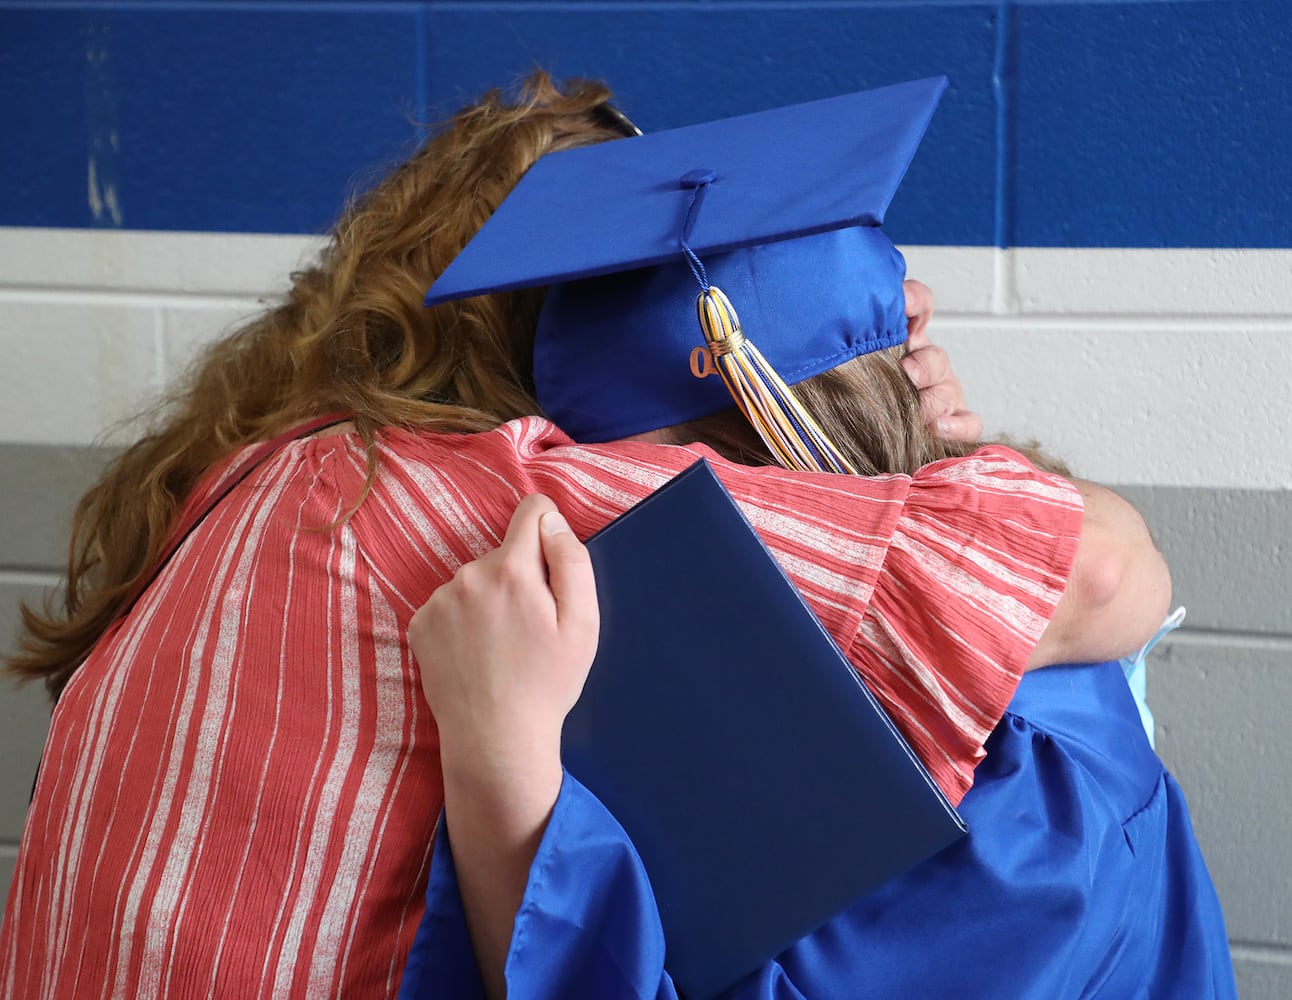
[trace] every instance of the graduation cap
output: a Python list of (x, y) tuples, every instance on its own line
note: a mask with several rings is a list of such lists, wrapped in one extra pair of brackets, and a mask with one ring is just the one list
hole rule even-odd
[(946, 85), (946, 78), (932, 78), (548, 155), (537, 162), (426, 294), (427, 306), (473, 295), (550, 285), (536, 332), (534, 371), (538, 401), (549, 417), (578, 442), (606, 441), (676, 424), (731, 406), (734, 399), (784, 466), (852, 472), (787, 387), (860, 355), (904, 342), (904, 260), (879, 227)]

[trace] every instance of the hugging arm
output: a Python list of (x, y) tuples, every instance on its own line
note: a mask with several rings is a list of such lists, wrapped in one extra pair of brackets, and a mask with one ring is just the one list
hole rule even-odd
[[(649, 883), (629, 838), (595, 798), (560, 768), (559, 733), (565, 714), (576, 699), (595, 651), (595, 618), (579, 617), (595, 607), (595, 591), (585, 550), (568, 532), (542, 533), (539, 526), (551, 502), (534, 497), (521, 504), (501, 548), (464, 569), (415, 616), (409, 634), (441, 732), (445, 777), (445, 825), (435, 847), (424, 917), (401, 986), (402, 997), (471, 996), (552, 997), (605, 994), (670, 999), (677, 994), (664, 968), (663, 934)], [(827, 946), (842, 931), (824, 928), (821, 939), (801, 952), (823, 960), (771, 961), (723, 994), (730, 1000), (767, 1000), (827, 994), (835, 985)], [(1126, 530), (1125, 508), (1104, 512), (1104, 494), (1095, 487), (1079, 545)], [(1112, 587), (1070, 607), (1104, 606), (1120, 587)], [(1094, 558), (1090, 586), (1108, 569)], [(1055, 622), (1091, 623), (1075, 614)]]
[[(432, 860), (425, 913), (400, 986), (403, 1000), (447, 996), (553, 1000), (574, 996), (623, 996), (676, 1000), (678, 994), (664, 968), (664, 940), (658, 912), (644, 868), (625, 832), (596, 798), (560, 768), (560, 727), (580, 692), (595, 653), (598, 624), (596, 593), (588, 555), (546, 497), (530, 496), (519, 505), (501, 547), (459, 570), (413, 617), (408, 634), (440, 732), (445, 782), (445, 812)], [(802, 998), (775, 962), (723, 995), (734, 1000)]]
[(599, 621), (590, 558), (548, 498), (531, 495), (519, 505), (501, 547), (460, 569), (453, 581), (440, 587), (411, 620), (408, 637), (420, 669), (424, 691), (439, 728), (445, 792), (445, 824), (455, 846), (453, 860), (463, 908), (487, 997), (505, 996), (504, 968), (514, 921), (534, 858), (562, 784), (559, 735), (564, 718), (579, 696), (596, 648)]
[(1148, 641), (1161, 624), (1170, 606), (1171, 580), (1165, 560), (1154, 544), (1144, 520), (1128, 502), (1104, 487), (1082, 481), (1074, 481), (1082, 495), (1084, 511), (1081, 534), (1068, 585), (1050, 621), (1029, 659), (1028, 668), (1061, 663), (1099, 662), (1131, 655)]
[[(676, 996), (663, 967), (662, 931), (645, 875), (628, 838), (595, 798), (560, 769), (560, 726), (581, 689), (596, 646), (595, 590), (585, 549), (562, 527), (550, 501), (531, 497), (520, 505), (501, 548), (464, 568), (414, 618), (408, 633), (440, 731), (445, 783), (445, 831), (435, 845), (426, 913), (408, 965), (402, 996), (473, 995), (528, 997), (583, 995)], [(1063, 593), (1046, 607), (1048, 623), (1027, 665), (1107, 658), (1131, 650), (1157, 626), (1170, 594), (1164, 566), (1139, 516), (1114, 494), (1090, 484), (1077, 483), (1084, 505), (1078, 538), (1073, 490), (1054, 477), (1037, 477), (1031, 493), (1049, 492), (1071, 511), (1064, 559), (1052, 558), (1055, 571), (1068, 573)], [(801, 968), (791, 973), (772, 962), (727, 994), (744, 998), (813, 996), (811, 976)], [(1008, 456), (996, 458), (1017, 478), (1039, 475)]]
[[(1104, 661), (1130, 655), (1143, 646), (1161, 624), (1170, 605), (1171, 585), (1168, 568), (1137, 511), (1116, 493), (1090, 482), (1072, 480), (1082, 496), (1084, 513), (1080, 539), (1066, 590), (1028, 662), (1028, 669), (1060, 663)], [(972, 442), (980, 439), (983, 428), (981, 417), (967, 408), (962, 384), (953, 371), (946, 351), (930, 340), (927, 329), (934, 310), (932, 290), (916, 280), (904, 281), (908, 327), (907, 353), (901, 362), (920, 395), (922, 414), (936, 436), (952, 442)]]

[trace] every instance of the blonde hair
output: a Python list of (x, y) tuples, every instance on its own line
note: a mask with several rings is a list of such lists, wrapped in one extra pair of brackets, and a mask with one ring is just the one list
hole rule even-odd
[[(965, 456), (988, 444), (1004, 444), (1020, 452), (1039, 469), (1070, 477), (1066, 464), (1043, 451), (1035, 442), (1017, 442), (1006, 439), (970, 442), (948, 441), (936, 435), (923, 414), (919, 393), (899, 362), (906, 352), (905, 344), (860, 356), (793, 386), (792, 391), (860, 475), (909, 474), (934, 461)], [(730, 461), (748, 465), (774, 465), (777, 461), (752, 426), (737, 409), (732, 408), (664, 429), (659, 439), (672, 444), (705, 443)]]
[(240, 447), (264, 439), (317, 415), (348, 413), (369, 452), (369, 482), (375, 468), (374, 432), (387, 425), (465, 432), (485, 430), (511, 418), (540, 413), (532, 387), (532, 340), (543, 292), (535, 290), (485, 296), (424, 309), (424, 291), (476, 232), (529, 167), (546, 153), (623, 136), (602, 109), (611, 92), (599, 82), (573, 81), (559, 87), (541, 71), (525, 81), (514, 101), (495, 90), (457, 117), (344, 212), (317, 264), (295, 274), (284, 301), (209, 348), (154, 420), (155, 427), (115, 460), (75, 509), (61, 607), (23, 608), (19, 651), (6, 659), (9, 670), (24, 679), (42, 678), (54, 699), (161, 554), (179, 508), (206, 471)]
[[(919, 394), (899, 363), (906, 347), (899, 346), (861, 356), (791, 387), (793, 392), (859, 474), (912, 473), (921, 466), (939, 459), (964, 455), (977, 446), (939, 440), (928, 428), (920, 412)], [(737, 410), (726, 410), (666, 429), (663, 436), (670, 443), (704, 442), (730, 460), (749, 465), (776, 464), (773, 456), (749, 422)]]

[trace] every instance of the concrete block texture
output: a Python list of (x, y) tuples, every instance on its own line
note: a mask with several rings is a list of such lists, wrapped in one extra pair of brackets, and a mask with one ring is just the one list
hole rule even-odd
[(1283, 819), (1292, 794), (1292, 755), (1287, 744), (1286, 707), (1292, 703), (1292, 639), (1267, 640), (1211, 637), (1180, 632), (1163, 642), (1150, 660), (1147, 697), (1156, 717), (1158, 751), (1187, 794), (1199, 841), (1223, 903), (1231, 941), (1292, 947), (1292, 842)]
[(1069, 463), (1077, 475), (1097, 481), (1128, 484), (1280, 490), (1292, 490), (1292, 451), (1286, 446), (1286, 429), (1292, 425), (1292, 397), (1280, 389), (1281, 373), (1292, 366), (1292, 320), (1269, 326), (1246, 321), (1182, 323), (1166, 319), (1056, 320), (1044, 323), (1028, 317), (976, 317), (936, 316), (929, 333), (949, 352), (966, 392), (969, 406), (982, 414), (988, 436), (1004, 433), (1020, 440), (1035, 439)]
[[(0, 129), (25, 155), (0, 164), (0, 221), (10, 225), (313, 233), (328, 227), (345, 192), (366, 186), (379, 168), (407, 151), (426, 123), (540, 65), (560, 76), (601, 76), (617, 87), (619, 103), (649, 131), (930, 75), (948, 74), (953, 84), (889, 216), (890, 231), (902, 242), (1011, 246), (1286, 247), (1292, 194), (1282, 175), (1292, 152), (1289, 46), (1292, 26), (1284, 0), (1216, 0), (989, 3), (862, 0), (806, 4), (645, 0), (633, 3), (244, 3), (230, 5), (19, 2), (0, 9), (0, 37), (17, 39), (0, 58), (0, 74), (25, 83), (0, 110)], [(698, 58), (694, 40), (700, 32), (723, 41), (723, 59)]]
[[(997, 36), (996, 4), (688, 4), (647, 2), (627, 4), (242, 3), (218, 9), (176, 4), (119, 5), (71, 4), (50, 10), (35, 2), (0, 14), (0, 37), (19, 38), (0, 71), (28, 83), (0, 113), (0, 128), (48, 170), (0, 167), (0, 221), (12, 225), (309, 233), (326, 229), (347, 191), (366, 187), (381, 166), (407, 153), (423, 122), (441, 119), (480, 94), (543, 67), (562, 77), (591, 76), (611, 81), (625, 110), (653, 130), (947, 72), (953, 83), (929, 137), (942, 152), (917, 159), (889, 217), (896, 237), (907, 242), (990, 243), (994, 240), (995, 113), (992, 82)], [(696, 59), (696, 30), (723, 38), (723, 59)]]
[(223, 296), (254, 297), (285, 290), (289, 273), (306, 263), (322, 244), (322, 240), (305, 236), (273, 234), (230, 234), (24, 227), (0, 228), (0, 288), (44, 290), (136, 292), (167, 302), (189, 296), (214, 297)]
[[(0, 770), (0, 849), (7, 845), (15, 845), (20, 837), (23, 823), (43, 745), (49, 729), (50, 703), (42, 685), (38, 682), (17, 686), (8, 677), (0, 678), (0, 759), (4, 762)], [(14, 649), (19, 603), (24, 602), (39, 607), (46, 588), (37, 585), (0, 582), (0, 649), (7, 651)]]
[(1187, 628), (1292, 635), (1292, 491), (1189, 489), (1155, 486), (1116, 486), (1117, 491), (1131, 502), (1144, 516), (1171, 569), (1175, 604), (1188, 608)]
[(423, 67), (418, 8), (414, 4), (250, 3), (230, 5), (72, 3), (52, 5), (37, 2), (0, 8), (0, 36), (9, 40), (0, 63), (4, 80), (21, 81), (0, 110), (0, 129), (23, 154), (12, 170), (4, 170), (0, 218), (15, 224), (150, 229), (311, 233), (326, 230), (363, 164), (384, 164), (406, 152), (420, 114)]
[(158, 315), (149, 305), (99, 303), (94, 305), (64, 301), (0, 301), (0, 354), (5, 360), (5, 373), (0, 379), (0, 441), (56, 444), (89, 443), (108, 429), (153, 402), (159, 387), (157, 372)]
[(16, 848), (6, 844), (0, 844), (0, 890), (6, 899), (13, 876), (16, 860)]
[(1292, 40), (1292, 17), (1282, 0), (1221, 0), (1217, 2), (1011, 3), (1007, 56), (1002, 67), (1009, 84), (1009, 200), (1001, 207), (1011, 217), (1005, 245), (1115, 247), (1287, 247), (1292, 198), (1283, 167), (1292, 155), (1292, 63), (1283, 55)]
[[(0, 682), (0, 748), (5, 764), (0, 770), (0, 847), (16, 846), (21, 836), (25, 816), (45, 739), (49, 731), (50, 708), (48, 697), (39, 683), (28, 684), (18, 689), (5, 679)], [(0, 587), (0, 599), (7, 598), (6, 588)]]
[(219, 303), (203, 302), (178, 305), (163, 309), (161, 315), (161, 339), (159, 364), (164, 382), (168, 387), (174, 386), (185, 374), (207, 345), (237, 329), (245, 322), (261, 312), (260, 304), (243, 301), (232, 301)]
[(1009, 266), (1008, 259), (1012, 252), (989, 247), (945, 247), (921, 245), (899, 247), (906, 261), (908, 278), (918, 280), (931, 287), (935, 297), (935, 315), (974, 314), (992, 314), (1003, 310), (998, 294), (1001, 272)]
[(1286, 278), (1292, 271), (1292, 249), (1168, 249), (1106, 248), (1100, 253), (1064, 248), (1019, 248), (1012, 250), (1005, 258), (1012, 270), (1009, 279), (1017, 311), (1026, 314), (1070, 314), (1100, 316), (1207, 317), (1285, 317), (1292, 313), (1292, 284)]
[[(1292, 402), (1281, 388), (1280, 373), (1292, 366), (1292, 301), (1278, 272), (1292, 265), (1292, 251), (1136, 251), (1100, 249), (1048, 251), (914, 245), (906, 248), (910, 274), (932, 286), (938, 304), (931, 335), (948, 349), (972, 407), (982, 412), (989, 432), (1037, 439), (1070, 461), (1076, 472), (1094, 480), (1130, 484), (1281, 490), (1292, 488), (1292, 459), (1282, 429), (1292, 425)], [(202, 345), (259, 308), (259, 300), (285, 287), (287, 273), (318, 246), (304, 238), (212, 234), (158, 234), (163, 250), (154, 249), (146, 234), (62, 230), (40, 252), (61, 253), (69, 261), (67, 271), (47, 274), (44, 288), (0, 289), (0, 344), (12, 345), (9, 368), (0, 371), (0, 411), (6, 419), (0, 440), (89, 445), (111, 424), (152, 401)], [(138, 262), (123, 264), (121, 284), (85, 293), (79, 283), (96, 279), (89, 263), (106, 236), (124, 258), (137, 253)], [(226, 294), (148, 291), (145, 272), (161, 256), (170, 261), (158, 280), (181, 279), (203, 289), (238, 283), (243, 290)], [(0, 248), (21, 259), (24, 243), (0, 228)], [(248, 261), (235, 283), (221, 276), (230, 257)], [(1159, 312), (1140, 315), (1132, 304), (1141, 296)], [(1089, 294), (1067, 293), (1069, 276)], [(1131, 274), (1130, 290), (1116, 280), (1122, 269)], [(1176, 298), (1171, 289), (1210, 289)], [(1026, 274), (1026, 283), (1011, 291), (1015, 274)], [(1246, 263), (1255, 277), (1239, 287)], [(1022, 295), (1036, 315), (1019, 313)]]
[[(555, 18), (550, 8), (511, 3), (431, 5), (426, 20), (428, 90), (440, 115), (491, 87), (541, 66), (561, 76), (591, 76), (609, 81), (619, 104), (647, 132), (919, 78), (947, 74), (952, 82), (886, 218), (886, 228), (898, 243), (991, 244), (995, 241), (996, 115), (993, 77), (997, 40), (997, 4), (961, 2), (942, 4), (821, 4), (699, 3), (567, 4)], [(696, 58), (696, 37), (722, 39), (722, 59)]]
[[(0, 443), (0, 569), (39, 570), (61, 573), (65, 567), (72, 514), (79, 499), (94, 483), (113, 453), (109, 449)], [(7, 639), (8, 632), (0, 632), (0, 639)]]
[(1244, 1000), (1285, 1000), (1292, 995), (1292, 963), (1281, 957), (1278, 952), (1264, 955), (1254, 955), (1234, 954), (1234, 964), (1239, 996)]

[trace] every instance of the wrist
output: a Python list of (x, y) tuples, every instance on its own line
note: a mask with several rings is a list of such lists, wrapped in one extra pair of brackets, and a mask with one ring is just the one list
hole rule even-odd
[(532, 710), (444, 717), (436, 716), (441, 758), (463, 769), (494, 770), (508, 770), (555, 761), (559, 763), (562, 721), (549, 721), (543, 713)]
[(487, 830), (498, 843), (524, 843), (539, 835), (551, 814), (560, 792), (564, 773), (557, 755), (550, 759), (532, 760), (500, 766), (498, 761), (459, 760), (449, 759), (444, 761), (444, 807), (450, 831), (456, 837), (463, 828), (479, 831)]
[(488, 738), (474, 733), (464, 737), (441, 732), (440, 755), (445, 787), (446, 806), (453, 797), (472, 799), (483, 808), (515, 800), (555, 800), (563, 776), (559, 737), (511, 732), (502, 737)]

